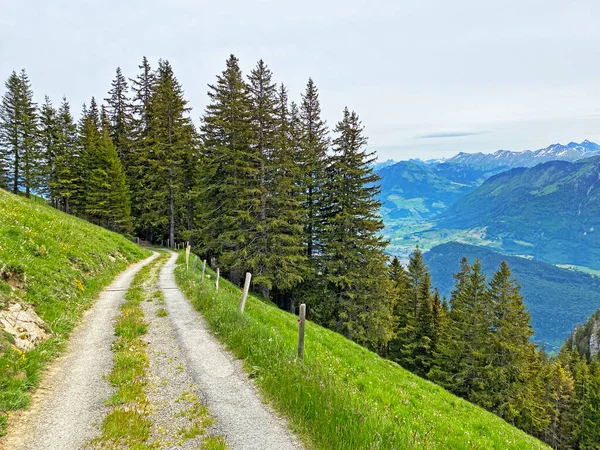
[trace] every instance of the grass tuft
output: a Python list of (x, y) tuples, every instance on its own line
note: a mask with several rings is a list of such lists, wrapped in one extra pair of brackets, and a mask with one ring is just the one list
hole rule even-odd
[(107, 379), (118, 389), (107, 401), (113, 408), (102, 424), (102, 435), (93, 442), (104, 448), (120, 448), (124, 447), (140, 449), (148, 448), (146, 442), (150, 435), (151, 423), (147, 409), (147, 399), (145, 391), (147, 382), (146, 371), (149, 363), (146, 351), (147, 344), (142, 338), (147, 331), (148, 324), (144, 321), (144, 313), (139, 304), (147, 297), (151, 297), (151, 293), (155, 286), (157, 273), (168, 257), (168, 254), (162, 254), (159, 258), (142, 268), (135, 276), (131, 286), (125, 296), (126, 301), (120, 308), (120, 313), (115, 322), (115, 341), (113, 342), (114, 366)]

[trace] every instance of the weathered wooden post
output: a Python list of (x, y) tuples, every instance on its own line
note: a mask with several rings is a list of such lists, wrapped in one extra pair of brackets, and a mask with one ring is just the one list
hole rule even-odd
[(195, 271), (197, 264), (198, 259), (197, 255), (194, 255), (193, 265), (192, 270), (193, 273), (195, 273)]
[(140, 238), (138, 237), (136, 237), (137, 244), (139, 245), (140, 243)]
[(201, 282), (203, 282), (205, 273), (206, 266), (206, 262), (208, 261), (204, 260), (203, 259), (202, 273), (201, 278)]
[(249, 290), (251, 279), (252, 276), (250, 272), (247, 272), (246, 275), (243, 293), (240, 305), (240, 312), (244, 312), (246, 302)]
[(299, 322), (298, 348), (298, 358), (303, 360), (304, 354), (304, 347), (305, 325), (306, 310), (306, 306), (304, 303), (300, 305), (298, 322)]
[(189, 259), (191, 248), (191, 247), (188, 242), (188, 244), (186, 247), (185, 255), (186, 261), (186, 270), (189, 270)]
[(215, 286), (217, 294), (218, 293), (219, 287), (220, 270), (221, 269), (217, 268), (216, 275)]

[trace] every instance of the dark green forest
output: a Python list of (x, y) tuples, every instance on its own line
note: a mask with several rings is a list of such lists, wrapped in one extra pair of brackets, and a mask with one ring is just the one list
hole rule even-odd
[(0, 184), (14, 193), (38, 197), (59, 209), (121, 233), (171, 248), (184, 241), (237, 285), (246, 271), (253, 273), (253, 289), (282, 308), (295, 312), (298, 303), (307, 303), (309, 318), (433, 381), (558, 448), (596, 449), (600, 443), (600, 368), (597, 355), (583, 355), (565, 346), (558, 356), (550, 358), (530, 341), (534, 332), (517, 283), (506, 263), (501, 263), (489, 281), (483, 273), (480, 261), (462, 260), (449, 300), (443, 299), (432, 284), (430, 272), (418, 247), (412, 255), (407, 268), (386, 256), (379, 200), (380, 179), (373, 171), (374, 154), (368, 148), (363, 126), (357, 113), (340, 105), (340, 120), (331, 127), (322, 119), (318, 88), (311, 78), (297, 102), (290, 101), (286, 85), (276, 83), (268, 66), (260, 60), (246, 77), (233, 54), (208, 88), (208, 103), (197, 128), (183, 90), (169, 61), (161, 60), (154, 69), (145, 57), (135, 78), (127, 79), (118, 68), (102, 103), (91, 97), (76, 121), (65, 97), (57, 107), (47, 97), (42, 105), (35, 104), (32, 86), (25, 71), (10, 74), (0, 109)]
[(513, 274), (522, 286), (521, 293), (525, 300), (527, 308), (531, 315), (531, 322), (535, 331), (534, 342), (545, 346), (547, 350), (554, 352), (558, 351), (575, 326), (584, 322), (597, 310), (600, 303), (600, 278), (579, 271), (560, 268), (537, 260), (501, 254), (486, 248), (454, 242), (436, 246), (424, 254), (425, 261), (430, 268), (433, 282), (443, 296), (449, 296), (454, 286), (453, 272), (459, 269), (461, 257), (465, 256), (470, 260), (481, 259), (483, 272), (490, 277), (503, 260), (508, 263)]

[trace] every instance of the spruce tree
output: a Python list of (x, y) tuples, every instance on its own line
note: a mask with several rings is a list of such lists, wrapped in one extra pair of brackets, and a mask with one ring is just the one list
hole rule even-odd
[(519, 416), (524, 405), (536, 401), (532, 398), (527, 398), (527, 384), (531, 374), (531, 358), (536, 346), (530, 342), (533, 332), (530, 322), (530, 316), (526, 309), (519, 291), (520, 287), (512, 277), (510, 269), (504, 260), (489, 283), (488, 295), (493, 311), (491, 340), (485, 349), (488, 369), (486, 370), (485, 389), (479, 395), (479, 403), (511, 423)]
[(90, 220), (111, 230), (125, 233), (130, 231), (131, 227), (130, 206), (129, 194), (123, 169), (115, 147), (110, 138), (109, 130), (105, 123), (97, 144), (87, 149), (87, 161), (88, 165), (86, 197), (86, 215)]
[(249, 252), (249, 247), (256, 235), (258, 218), (261, 210), (260, 155), (253, 141), (255, 135), (254, 126), (251, 120), (251, 100), (236, 57), (232, 54), (226, 63), (226, 69), (218, 76), (215, 85), (209, 85), (209, 96), (210, 102), (206, 108), (201, 129), (204, 146), (202, 204), (197, 210), (202, 211), (199, 219), (205, 239), (203, 247), (204, 252), (211, 257), (216, 257), (222, 267), (226, 270), (234, 283), (238, 283), (244, 270), (251, 269), (253, 256)]
[(267, 298), (273, 286), (272, 272), (267, 226), (267, 206), (268, 198), (273, 193), (269, 191), (271, 178), (274, 174), (271, 167), (276, 137), (276, 126), (277, 104), (276, 86), (272, 79), (272, 72), (261, 59), (248, 77), (249, 108), (249, 118), (251, 122), (253, 134), (251, 144), (259, 162), (258, 185), (260, 201), (260, 206), (256, 223), (256, 236), (250, 252), (252, 260), (248, 263), (253, 268), (254, 276), (253, 282)]
[(0, 168), (4, 173), (5, 183), (16, 195), (23, 188), (27, 197), (41, 187), (43, 170), (39, 138), (37, 108), (33, 100), (33, 93), (30, 82), (25, 70), (18, 75), (13, 71), (6, 83), (7, 91), (3, 97), (0, 109), (0, 154), (2, 162)]
[(196, 133), (188, 114), (190, 110), (183, 95), (183, 90), (173, 71), (172, 67), (168, 61), (159, 61), (159, 66), (155, 78), (155, 84), (150, 103), (150, 126), (147, 139), (147, 144), (150, 151), (148, 158), (148, 172), (145, 181), (145, 192), (146, 200), (151, 209), (144, 212), (145, 220), (154, 230), (153, 234), (166, 236), (171, 247), (175, 247), (175, 239), (191, 226), (186, 216), (188, 211), (188, 193), (185, 188), (186, 171), (195, 169), (185, 164), (196, 164), (197, 156)]
[(323, 231), (322, 205), (323, 201), (327, 161), (327, 152), (329, 145), (329, 140), (326, 122), (321, 117), (321, 110), (317, 87), (310, 77), (300, 106), (300, 141), (296, 159), (302, 171), (300, 180), (303, 197), (303, 208), (305, 212), (304, 229), (304, 239), (307, 255), (315, 268), (317, 264), (316, 260), (322, 252), (321, 238)]
[[(442, 306), (435, 304), (432, 295), (432, 289), (429, 271), (423, 260), (422, 253), (418, 246), (410, 256), (407, 270), (403, 282), (405, 287), (398, 292), (395, 311), (396, 325), (394, 337), (389, 346), (389, 357), (407, 369), (424, 376), (428, 372), (433, 354), (435, 350), (433, 341), (438, 330), (436, 321), (441, 313), (437, 308)], [(439, 295), (435, 300), (439, 302)]]
[(151, 101), (154, 94), (155, 80), (155, 75), (147, 58), (145, 56), (139, 68), (140, 72), (135, 79), (131, 79), (132, 101), (132, 110), (133, 114), (131, 127), (130, 156), (126, 162), (124, 168), (127, 175), (132, 201), (132, 215), (135, 219), (135, 233), (152, 242), (164, 237), (162, 232), (158, 232), (155, 225), (157, 220), (153, 198), (148, 180), (153, 176), (150, 163), (152, 155), (152, 151), (149, 140), (150, 127), (152, 114)]
[(40, 110), (40, 141), (43, 157), (43, 162), (42, 166), (43, 170), (41, 186), (42, 185), (41, 193), (48, 195), (51, 203), (54, 207), (58, 207), (57, 202), (57, 194), (54, 189), (56, 182), (56, 166), (55, 161), (59, 135), (57, 111), (53, 106), (48, 96), (45, 96), (45, 100)]
[(84, 103), (81, 115), (78, 125), (77, 136), (77, 157), (74, 162), (76, 163), (75, 169), (77, 176), (74, 184), (75, 190), (74, 194), (71, 198), (71, 205), (75, 213), (80, 216), (87, 218), (88, 207), (94, 207), (88, 204), (90, 186), (87, 181), (91, 172), (95, 167), (97, 163), (96, 159), (98, 152), (98, 148), (100, 141), (100, 115), (97, 104), (93, 96), (88, 109)]
[(453, 392), (475, 403), (479, 401), (482, 393), (486, 387), (485, 371), (486, 367), (486, 349), (490, 343), (490, 332), (492, 325), (492, 310), (486, 288), (485, 277), (481, 268), (481, 263), (478, 259), (471, 268), (464, 258), (461, 264), (461, 271), (455, 275), (456, 283), (451, 299), (451, 308), (448, 322), (438, 346), (436, 361), (429, 375), (434, 380)]
[(542, 439), (555, 449), (568, 449), (572, 448), (573, 431), (573, 423), (571, 419), (571, 412), (574, 402), (574, 381), (570, 372), (559, 359), (549, 363), (544, 396), (544, 399), (547, 406), (546, 414), (549, 419), (548, 424), (541, 434)]
[(109, 97), (105, 99), (108, 105), (107, 110), (108, 118), (110, 122), (110, 137), (117, 150), (118, 155), (123, 165), (127, 166), (131, 158), (130, 152), (133, 122), (133, 107), (128, 96), (128, 87), (126, 78), (124, 77), (120, 68), (118, 66), (115, 78), (112, 82), (110, 91), (108, 93)]
[(277, 95), (276, 111), (275, 115), (273, 147), (266, 164), (267, 181), (266, 188), (266, 215), (264, 225), (266, 236), (266, 256), (263, 275), (274, 291), (276, 300), (280, 306), (284, 306), (295, 312), (292, 291), (303, 279), (307, 258), (302, 244), (303, 232), (303, 216), (301, 192), (299, 188), (300, 171), (294, 160), (296, 133), (296, 123), (288, 110), (288, 100), (286, 87), (281, 85)]
[(79, 162), (81, 156), (78, 150), (77, 143), (77, 128), (70, 111), (70, 105), (64, 96), (62, 102), (57, 114), (56, 121), (56, 136), (53, 163), (53, 175), (50, 180), (50, 189), (55, 200), (58, 208), (68, 213), (72, 213), (72, 208), (73, 200), (81, 190), (82, 179), (80, 175), (80, 169), (83, 165)]
[(380, 235), (383, 225), (379, 212), (380, 204), (376, 197), (380, 190), (378, 177), (372, 170), (373, 154), (366, 149), (367, 140), (363, 133), (363, 127), (357, 115), (346, 108), (334, 131), (339, 135), (334, 139), (333, 153), (328, 170), (327, 182), (323, 190), (325, 227), (320, 243), (323, 253), (322, 259), (323, 275), (328, 294), (315, 305), (321, 313), (320, 321), (326, 324), (330, 323), (338, 331), (350, 339), (380, 351), (386, 346), (392, 335), (392, 313), (393, 303), (389, 296), (390, 283), (385, 264), (387, 259), (384, 253), (387, 243)]

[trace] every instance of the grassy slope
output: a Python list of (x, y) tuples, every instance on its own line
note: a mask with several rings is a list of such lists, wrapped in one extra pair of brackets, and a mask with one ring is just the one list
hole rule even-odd
[[(8, 411), (27, 407), (29, 400), (28, 391), (37, 384), (40, 374), (46, 363), (60, 352), (69, 334), (85, 309), (91, 305), (99, 292), (110, 283), (116, 274), (124, 269), (129, 263), (147, 256), (149, 252), (132, 243), (122, 236), (58, 211), (40, 202), (25, 199), (0, 190), (0, 302), (5, 304), (12, 299), (19, 298), (26, 303), (32, 305), (38, 314), (48, 325), (53, 334), (52, 338), (25, 354), (14, 350), (8, 345), (9, 335), (0, 334), (0, 411)], [(6, 414), (0, 414), (0, 436), (7, 422)]]
[(432, 449), (514, 449), (547, 448), (544, 444), (511, 426), (494, 415), (450, 394), (438, 386), (415, 375), (330, 331), (311, 323), (307, 323), (306, 340), (306, 359), (302, 362), (296, 361), (297, 317), (250, 297), (244, 315), (238, 312), (240, 289), (223, 280), (217, 297), (213, 284), (213, 276), (200, 284), (198, 272), (194, 275), (179, 266), (176, 271), (176, 279), (188, 297), (203, 314), (218, 337), (239, 357), (245, 359), (245, 365), (263, 393), (279, 411), (289, 417), (292, 427), (314, 449), (400, 449), (409, 448)]

